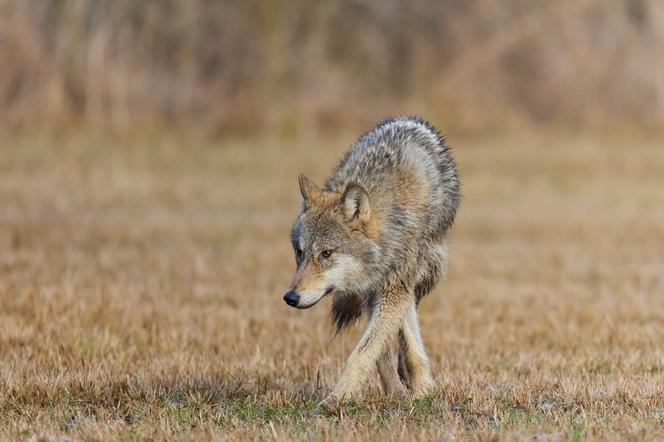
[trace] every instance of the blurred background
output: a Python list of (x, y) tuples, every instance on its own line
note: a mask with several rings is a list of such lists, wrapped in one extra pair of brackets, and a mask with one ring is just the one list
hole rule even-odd
[(664, 4), (657, 0), (566, 0), (556, 1), (510, 0), (327, 1), (91, 0), (0, 0), (0, 125), (14, 131), (91, 129), (123, 133), (147, 129), (192, 132), (206, 137), (272, 135), (288, 137), (364, 128), (391, 114), (420, 113), (451, 130), (485, 131), (521, 125), (608, 128), (617, 126), (650, 128), (661, 126), (664, 119)]

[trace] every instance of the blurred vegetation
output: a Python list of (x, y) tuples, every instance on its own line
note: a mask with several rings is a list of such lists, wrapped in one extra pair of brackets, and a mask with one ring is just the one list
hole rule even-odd
[(664, 3), (658, 0), (420, 0), (407, 2), (367, 0), (323, 1), (201, 0), (0, 0), (0, 125), (16, 131), (89, 127), (117, 132), (152, 127), (198, 132), (207, 136), (271, 134), (295, 136), (308, 131), (353, 130), (391, 114), (419, 112), (446, 126), (469, 130), (517, 122), (605, 127), (617, 124), (659, 126), (664, 120)]

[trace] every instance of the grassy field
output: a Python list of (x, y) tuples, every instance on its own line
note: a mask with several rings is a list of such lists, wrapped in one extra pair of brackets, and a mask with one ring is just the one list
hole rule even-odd
[(424, 440), (535, 438), (539, 440), (617, 439), (664, 439), (664, 152), (659, 139), (633, 141), (627, 137), (531, 134), (477, 138), (451, 138), (462, 177), (464, 198), (454, 230), (450, 275), (421, 304), (422, 329), (439, 388), (435, 396), (416, 402), (382, 399), (374, 379), (365, 400), (342, 407), (335, 415), (315, 415), (314, 405), (328, 392), (359, 335), (359, 328), (333, 339), (328, 300), (308, 311), (291, 310), (281, 299), (295, 268), (287, 234), (298, 208), (297, 173), (304, 172), (320, 182), (354, 137), (340, 137), (335, 141), (188, 143), (171, 140), (137, 139), (125, 144), (91, 137), (3, 139), (0, 149), (0, 439), (34, 437), (84, 439), (259, 439)]

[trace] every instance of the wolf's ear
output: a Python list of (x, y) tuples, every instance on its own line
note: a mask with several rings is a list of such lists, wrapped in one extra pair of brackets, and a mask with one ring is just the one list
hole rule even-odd
[(319, 197), (322, 193), (322, 189), (315, 184), (308, 178), (301, 173), (298, 178), (300, 190), (302, 195), (305, 208), (308, 208), (315, 199)]
[(342, 208), (345, 216), (348, 221), (352, 221), (356, 219), (362, 222), (368, 221), (370, 216), (370, 209), (369, 196), (367, 190), (362, 184), (355, 182), (348, 183), (341, 199)]

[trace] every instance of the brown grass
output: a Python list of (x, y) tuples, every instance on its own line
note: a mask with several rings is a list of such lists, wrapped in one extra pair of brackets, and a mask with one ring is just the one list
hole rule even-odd
[(190, 145), (172, 140), (139, 139), (127, 144), (85, 137), (62, 140), (41, 139), (3, 140), (0, 168), (0, 438), (61, 437), (76, 439), (375, 439), (379, 440), (497, 438), (661, 440), (664, 436), (664, 155), (658, 140), (631, 141), (581, 136), (532, 135), (478, 139), (452, 138), (463, 179), (464, 200), (454, 233), (450, 276), (422, 303), (421, 322), (440, 390), (431, 398), (415, 403), (381, 399), (374, 381), (365, 401), (345, 406), (332, 416), (313, 415), (314, 405), (331, 387), (358, 334), (357, 330), (333, 340), (326, 304), (303, 312), (288, 308), (280, 298), (294, 269), (287, 233), (298, 204), (296, 174), (303, 170), (320, 180), (331, 168), (352, 137), (322, 144), (315, 141), (284, 145), (270, 141), (216, 145)]

